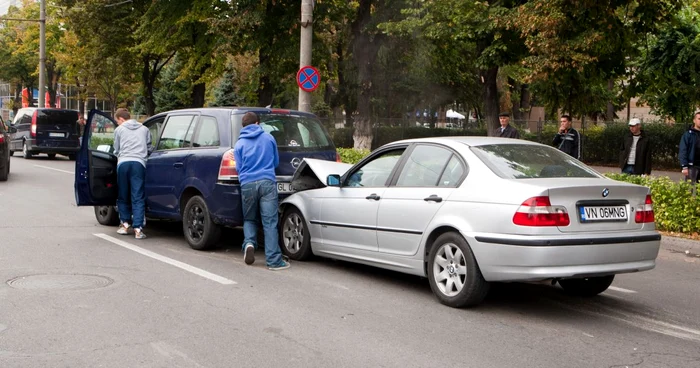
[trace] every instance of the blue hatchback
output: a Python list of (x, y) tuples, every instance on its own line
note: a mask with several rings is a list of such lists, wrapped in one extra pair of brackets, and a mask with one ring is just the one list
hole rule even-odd
[[(218, 241), (222, 226), (235, 227), (243, 224), (240, 190), (233, 152), (233, 148), (242, 128), (242, 116), (250, 110), (260, 115), (261, 127), (275, 138), (278, 146), (280, 161), (277, 171), (278, 192), (281, 200), (294, 192), (291, 183), (292, 175), (305, 157), (334, 161), (340, 160), (329, 134), (315, 115), (292, 110), (261, 108), (222, 108), (187, 109), (164, 112), (149, 118), (143, 124), (152, 132), (153, 150), (148, 159), (146, 171), (146, 218), (182, 221), (185, 238), (193, 249), (204, 250)], [(117, 157), (112, 153), (113, 132), (117, 125), (107, 114), (93, 109), (89, 114), (76, 164), (75, 193), (77, 206), (94, 206), (96, 218), (100, 224), (114, 226), (120, 224), (116, 209), (117, 189)], [(99, 133), (93, 133), (91, 128), (97, 124), (107, 127)]]

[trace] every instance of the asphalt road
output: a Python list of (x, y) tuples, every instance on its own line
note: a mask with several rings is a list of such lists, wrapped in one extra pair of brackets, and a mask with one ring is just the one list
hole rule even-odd
[(440, 305), (431, 294), (427, 280), (352, 264), (320, 259), (305, 263), (294, 262), (289, 270), (274, 272), (265, 269), (261, 250), (255, 265), (245, 266), (240, 251), (240, 233), (229, 230), (219, 249), (202, 253), (189, 249), (177, 224), (148, 222), (146, 241), (117, 235), (116, 229), (97, 225), (91, 208), (76, 208), (73, 193), (73, 163), (60, 156), (58, 160), (13, 158), (10, 181), (0, 185), (0, 367), (445, 367), (700, 367), (700, 257), (662, 249), (655, 270), (617, 277), (612, 288), (594, 299), (579, 299), (564, 295), (558, 286), (525, 284), (496, 284), (482, 306), (474, 309), (454, 309)]

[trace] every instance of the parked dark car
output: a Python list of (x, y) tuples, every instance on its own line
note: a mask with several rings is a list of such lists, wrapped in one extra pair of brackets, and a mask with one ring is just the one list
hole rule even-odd
[(22, 151), (24, 159), (31, 159), (34, 155), (45, 153), (52, 159), (58, 154), (66, 155), (73, 160), (80, 147), (79, 136), (78, 111), (63, 109), (29, 107), (18, 110), (11, 125), (17, 131), (12, 134), (10, 152), (11, 156), (15, 151)]
[[(305, 157), (333, 161), (341, 161), (335, 147), (327, 131), (315, 115), (298, 111), (266, 108), (199, 108), (164, 112), (149, 118), (143, 124), (150, 129), (154, 148), (147, 161), (146, 174), (146, 218), (151, 219), (162, 219), (182, 221), (185, 238), (193, 249), (203, 250), (216, 243), (220, 235), (222, 226), (235, 227), (243, 224), (240, 190), (233, 149), (242, 128), (242, 116), (250, 110), (260, 115), (261, 127), (277, 139), (280, 161), (277, 171), (278, 192), (281, 200), (293, 193), (291, 178)], [(119, 220), (115, 205), (117, 197), (116, 157), (112, 152), (111, 142), (103, 138), (91, 139), (91, 127), (98, 122), (117, 127), (106, 113), (94, 110), (89, 114), (76, 164), (75, 189), (77, 206), (95, 206), (95, 215), (101, 225), (118, 226)]]
[(9, 176), (11, 159), (10, 148), (10, 133), (14, 132), (14, 128), (7, 126), (0, 116), (0, 181), (7, 181)]

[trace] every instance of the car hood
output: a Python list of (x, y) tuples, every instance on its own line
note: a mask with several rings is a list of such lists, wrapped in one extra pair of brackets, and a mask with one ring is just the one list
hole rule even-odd
[(341, 176), (353, 166), (351, 164), (341, 163), (332, 161), (316, 159), (305, 158), (296, 170), (292, 178), (292, 185), (295, 191), (300, 191), (325, 187), (326, 179), (329, 175), (336, 174)]

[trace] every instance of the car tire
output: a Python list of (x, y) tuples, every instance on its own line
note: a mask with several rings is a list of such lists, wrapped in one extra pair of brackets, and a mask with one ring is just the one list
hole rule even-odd
[(595, 296), (607, 290), (614, 280), (614, 275), (584, 278), (568, 279), (560, 279), (558, 282), (564, 291), (572, 295), (584, 297), (590, 297)]
[(51, 159), (55, 159), (56, 155), (55, 153), (49, 153), (51, 154), (47, 154), (48, 158)]
[(290, 207), (283, 214), (279, 228), (280, 236), (280, 242), (281, 248), (284, 254), (293, 260), (300, 261), (308, 260), (313, 254), (310, 242), (310, 236), (306, 222), (304, 217), (298, 209), (294, 207)]
[(183, 230), (185, 238), (192, 249), (199, 250), (205, 250), (217, 243), (221, 235), (221, 228), (212, 221), (210, 213), (204, 199), (200, 196), (194, 196), (188, 200), (183, 213)]
[(9, 151), (9, 155), (11, 158), (14, 154), (14, 151), (12, 150)]
[(7, 162), (4, 166), (0, 171), (0, 181), (7, 181), (9, 176), (10, 167), (10, 163), (9, 156)]
[(459, 233), (449, 232), (439, 236), (433, 244), (429, 254), (427, 267), (430, 286), (434, 294), (441, 303), (451, 307), (458, 308), (475, 306), (483, 301), (489, 291), (490, 285), (484, 278), (469, 245)]
[(95, 216), (97, 220), (101, 225), (108, 226), (116, 226), (120, 224), (119, 216), (118, 211), (115, 206), (95, 206), (94, 208)]
[(23, 158), (26, 159), (31, 159), (33, 155), (29, 150), (26, 142), (27, 141), (23, 142)]
[(74, 161), (76, 160), (76, 154), (69, 154), (68, 156), (69, 160)]

